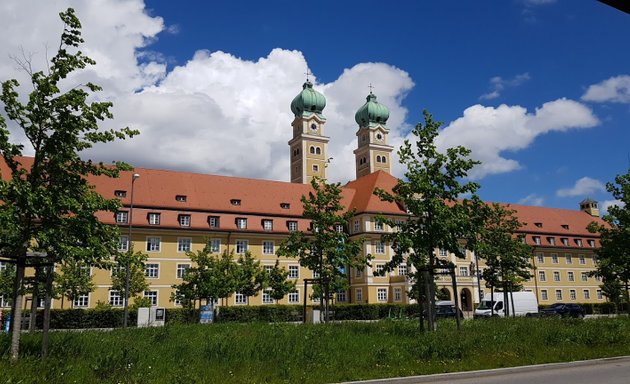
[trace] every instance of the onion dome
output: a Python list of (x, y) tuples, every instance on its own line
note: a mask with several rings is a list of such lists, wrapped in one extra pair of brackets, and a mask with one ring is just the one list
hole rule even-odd
[(366, 103), (355, 113), (355, 120), (360, 127), (366, 127), (375, 124), (385, 125), (389, 117), (389, 111), (387, 107), (381, 104), (376, 101), (376, 96), (370, 92), (366, 99)]
[(311, 82), (307, 80), (303, 85), (303, 90), (295, 97), (291, 103), (291, 109), (294, 115), (299, 116), (309, 115), (314, 113), (320, 115), (325, 107), (326, 105), (326, 99), (322, 94), (314, 90)]

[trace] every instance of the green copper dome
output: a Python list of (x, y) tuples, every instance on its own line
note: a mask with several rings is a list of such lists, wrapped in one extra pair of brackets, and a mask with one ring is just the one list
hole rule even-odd
[(297, 116), (309, 115), (313, 113), (317, 114), (321, 114), (326, 105), (326, 99), (322, 94), (314, 90), (311, 82), (307, 80), (303, 85), (303, 89), (293, 100), (291, 104), (291, 111)]
[(369, 126), (373, 124), (380, 124), (385, 125), (389, 117), (389, 112), (388, 108), (381, 104), (376, 101), (376, 96), (371, 93), (366, 97), (366, 102), (363, 106), (359, 108), (355, 115), (355, 120), (360, 127), (365, 127)]

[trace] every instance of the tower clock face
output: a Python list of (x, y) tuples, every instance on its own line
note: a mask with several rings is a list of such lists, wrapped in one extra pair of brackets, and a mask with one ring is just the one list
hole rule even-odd
[(313, 123), (310, 126), (311, 130), (315, 131), (315, 130), (319, 129), (318, 128), (317, 124)]

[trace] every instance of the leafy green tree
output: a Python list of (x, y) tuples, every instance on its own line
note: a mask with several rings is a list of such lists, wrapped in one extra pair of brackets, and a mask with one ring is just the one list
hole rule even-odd
[(112, 270), (112, 290), (118, 291), (120, 297), (125, 297), (126, 285), (127, 265), (129, 269), (129, 298), (137, 300), (139, 295), (145, 291), (149, 286), (146, 280), (145, 269), (145, 264), (147, 259), (147, 255), (141, 251), (133, 252), (133, 249), (126, 252), (121, 252), (117, 254)]
[(244, 255), (239, 256), (236, 271), (235, 291), (244, 295), (247, 300), (247, 304), (249, 304), (249, 297), (253, 296), (257, 296), (260, 291), (264, 288), (266, 283), (265, 272), (259, 261), (255, 259), (249, 251), (246, 251)]
[[(531, 266), (530, 262), (532, 247), (523, 242), (522, 236), (516, 236), (522, 225), (514, 215), (515, 211), (495, 203), (491, 204), (482, 203), (475, 206), (475, 210), (484, 218), (484, 224), (477, 233), (476, 244), (472, 247), (476, 252), (478, 257), (484, 260), (487, 267), (481, 275), (493, 292), (495, 287), (500, 287), (504, 293), (504, 303), (508, 302), (507, 297), (508, 293), (519, 289), (523, 281), (531, 277), (530, 272)], [(506, 315), (510, 313), (510, 308), (506, 308)]]
[(274, 267), (268, 272), (266, 278), (267, 284), (270, 290), (270, 295), (277, 303), (289, 293), (294, 291), (296, 286), (296, 282), (288, 279), (289, 273), (287, 269), (279, 265), (279, 260), (276, 260)]
[(7, 263), (4, 263), (0, 271), (0, 295), (5, 303), (11, 303), (13, 299), (14, 295), (15, 273), (15, 265)]
[[(62, 294), (62, 297), (68, 298), (71, 304), (71, 308), (74, 308), (74, 303), (75, 299), (82, 295), (86, 295), (94, 291), (96, 285), (93, 283), (89, 265), (83, 262), (74, 260), (68, 260), (61, 263), (60, 270), (61, 274), (56, 279), (57, 288), (58, 292)], [(63, 300), (62, 302), (62, 309), (63, 307)]]
[(354, 215), (354, 211), (347, 211), (341, 203), (341, 191), (340, 184), (330, 184), (319, 178), (313, 178), (311, 182), (312, 191), (310, 191), (308, 197), (303, 195), (301, 199), (304, 209), (303, 216), (310, 221), (311, 227), (308, 233), (301, 231), (292, 232), (288, 238), (282, 242), (279, 248), (278, 255), (288, 257), (297, 257), (303, 267), (309, 268), (317, 274), (323, 294), (320, 301), (324, 314), (324, 321), (328, 320), (328, 312), (330, 295), (339, 276), (344, 275), (344, 271), (351, 267), (364, 268), (368, 259), (361, 256), (361, 241), (351, 240), (344, 229)]
[(383, 217), (381, 221), (399, 230), (384, 235), (383, 240), (391, 244), (394, 254), (391, 261), (385, 265), (385, 271), (390, 271), (402, 263), (406, 263), (412, 267), (409, 275), (414, 283), (413, 294), (421, 305), (424, 301), (430, 330), (434, 330), (435, 285), (431, 271), (440, 266), (442, 261), (436, 258), (435, 250), (439, 248), (453, 253), (460, 257), (464, 257), (461, 240), (469, 238), (470, 220), (469, 213), (460, 197), (475, 193), (479, 186), (475, 183), (462, 181), (477, 162), (469, 159), (470, 151), (464, 147), (447, 148), (445, 152), (437, 151), (436, 140), (442, 123), (434, 121), (430, 113), (424, 111), (424, 124), (418, 123), (412, 133), (416, 140), (413, 144), (407, 139), (398, 151), (401, 164), (406, 167), (404, 179), (400, 179), (391, 192), (379, 189), (374, 192), (384, 201), (396, 203), (405, 208), (410, 215), (406, 221), (396, 222), (389, 218)]
[[(104, 143), (131, 136), (138, 132), (125, 128), (120, 130), (99, 130), (99, 122), (112, 117), (110, 102), (94, 101), (93, 94), (102, 88), (92, 83), (68, 84), (68, 75), (95, 62), (76, 48), (83, 42), (80, 31), (81, 25), (72, 8), (59, 14), (64, 26), (58, 51), (47, 66), (47, 71), (32, 71), (32, 62), (17, 62), (28, 74), (33, 89), (26, 102), (22, 102), (17, 90), (19, 84), (16, 79), (3, 82), (0, 98), (7, 116), (22, 132), (34, 157), (26, 159), (22, 157), (24, 145), (11, 142), (11, 134), (4, 119), (0, 115), (0, 154), (10, 173), (3, 175), (0, 185), (0, 256), (15, 259), (17, 286), (23, 286), (26, 263), (34, 261), (31, 252), (45, 256), (50, 263), (73, 259), (97, 266), (116, 252), (118, 228), (100, 222), (94, 213), (101, 211), (115, 212), (120, 205), (117, 199), (106, 199), (95, 191), (88, 181), (88, 176), (99, 175), (116, 178), (120, 171), (129, 167), (124, 164), (104, 165), (81, 159), (80, 154), (97, 143)], [(19, 357), (19, 323), (21, 318), (23, 295), (18, 289), (14, 301), (15, 311), (11, 353), (12, 360)], [(59, 84), (64, 81), (65, 92), (61, 90)]]
[(630, 168), (627, 173), (616, 177), (614, 182), (607, 183), (606, 188), (619, 203), (608, 208), (608, 214), (603, 217), (607, 225), (596, 222), (592, 222), (588, 227), (589, 232), (600, 234), (601, 247), (595, 251), (597, 256), (597, 268), (592, 274), (602, 278), (603, 284), (602, 289), (608, 292), (613, 299), (621, 291), (627, 305), (629, 317), (630, 315), (630, 298), (629, 294), (630, 276)]

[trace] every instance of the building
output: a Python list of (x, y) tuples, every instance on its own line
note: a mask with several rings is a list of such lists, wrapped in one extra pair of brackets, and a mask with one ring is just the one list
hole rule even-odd
[[(308, 80), (290, 105), (294, 115), (292, 137), (288, 143), (290, 150), (290, 182), (283, 182), (140, 168), (124, 173), (117, 179), (97, 177), (92, 180), (98, 192), (107, 197), (121, 199), (123, 207), (117, 214), (101, 213), (98, 219), (121, 228), (120, 251), (126, 251), (131, 241), (135, 250), (143, 250), (148, 256), (145, 272), (150, 287), (144, 294), (154, 305), (173, 307), (179, 305), (171, 301), (172, 285), (179, 284), (186, 269), (192, 265), (186, 252), (201, 250), (208, 244), (213, 252), (234, 251), (237, 255), (249, 250), (266, 267), (271, 268), (277, 260), (276, 249), (291, 231), (307, 230), (310, 224), (302, 216), (301, 196), (307, 194), (313, 177), (326, 177), (328, 138), (325, 134), (325, 99)], [(356, 179), (343, 186), (343, 204), (357, 213), (346, 229), (354, 239), (364, 239), (363, 252), (374, 256), (371, 267), (361, 270), (349, 270), (350, 290), (336, 293), (335, 301), (342, 303), (406, 303), (409, 286), (407, 265), (403, 265), (384, 276), (374, 276), (392, 256), (390, 247), (381, 241), (382, 234), (393, 229), (376, 220), (379, 214), (398, 220), (406, 220), (407, 212), (397, 205), (381, 201), (373, 192), (377, 188), (391, 190), (398, 180), (391, 175), (391, 154), (393, 147), (388, 144), (388, 110), (371, 92), (354, 116), (358, 126), (355, 155)], [(586, 231), (586, 226), (598, 217), (597, 202), (586, 199), (579, 210), (572, 210), (511, 205), (524, 225), (522, 231), (527, 242), (534, 246), (532, 279), (525, 283), (525, 289), (535, 291), (541, 304), (549, 304), (557, 301), (604, 302), (598, 282), (587, 274), (595, 268), (594, 250), (599, 246), (598, 237)], [(471, 310), (482, 294), (490, 292), (477, 277), (477, 261), (473, 252), (467, 251), (464, 260), (442, 250), (436, 249), (438, 257), (450, 259), (456, 266), (459, 296), (464, 310)], [(122, 306), (124, 298), (111, 288), (110, 271), (94, 269), (90, 271), (97, 288), (93, 293), (75, 300), (74, 307), (93, 307), (99, 302), (108, 302), (114, 306)], [(280, 304), (302, 304), (304, 295), (304, 278), (313, 278), (313, 272), (300, 266), (297, 259), (280, 258), (278, 262), (289, 271), (289, 277), (297, 282), (296, 290), (281, 300)], [(271, 304), (275, 302), (267, 293), (249, 298), (250, 305)], [(448, 297), (453, 297), (450, 278), (439, 278), (438, 287)], [(228, 299), (228, 305), (246, 305), (248, 299), (236, 292)], [(62, 302), (55, 300), (52, 307), (59, 308)], [(132, 237), (127, 236), (131, 223)]]

